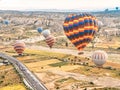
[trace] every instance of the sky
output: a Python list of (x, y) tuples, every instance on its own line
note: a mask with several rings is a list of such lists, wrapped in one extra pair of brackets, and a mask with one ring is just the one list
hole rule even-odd
[(24, 10), (39, 9), (70, 9), (85, 10), (98, 10), (108, 8), (120, 7), (120, 0), (0, 0), (0, 10)]

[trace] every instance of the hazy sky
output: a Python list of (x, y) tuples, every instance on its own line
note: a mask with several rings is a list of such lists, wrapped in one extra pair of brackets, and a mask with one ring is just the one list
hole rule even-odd
[(0, 0), (0, 9), (11, 10), (19, 10), (34, 9), (71, 9), (86, 10), (94, 10), (108, 8), (113, 8), (117, 6), (120, 7), (120, 0)]

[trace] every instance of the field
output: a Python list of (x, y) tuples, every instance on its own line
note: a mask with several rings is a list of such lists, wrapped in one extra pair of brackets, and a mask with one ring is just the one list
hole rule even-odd
[(1, 90), (26, 90), (26, 89), (22, 84), (14, 85), (16, 84), (9, 86), (8, 86), (1, 88), (0, 89)]
[[(24, 54), (25, 55), (20, 57), (16, 56), (16, 58), (24, 63), (39, 79), (46, 85), (48, 89), (53, 90), (55, 89), (53, 88), (58, 88), (70, 90), (72, 87), (75, 88), (77, 87), (74, 85), (78, 85), (78, 88), (92, 88), (94, 89), (96, 86), (96, 88), (105, 87), (116, 87), (118, 83), (120, 78), (120, 73), (119, 75), (120, 69), (120, 64), (111, 62), (107, 62), (102, 69), (100, 69), (96, 67), (95, 66), (91, 60), (92, 59), (88, 60), (83, 56), (78, 56), (82, 61), (80, 62), (86, 62), (89, 64), (85, 65), (84, 64), (78, 65), (74, 65), (69, 62), (67, 62), (63, 61), (69, 58), (73, 59), (74, 57), (74, 55), (69, 54), (57, 53), (44, 51), (27, 49)], [(115, 82), (106, 84), (106, 86), (103, 84), (108, 82), (108, 80), (115, 80), (113, 81)], [(11, 54), (14, 56), (15, 56), (15, 53)], [(80, 87), (79, 86), (80, 84)]]
[[(19, 57), (14, 51), (11, 47), (8, 47), (3, 51), (12, 56), (13, 56), (24, 63), (42, 82), (46, 85), (48, 89), (53, 90), (55, 89), (53, 88), (58, 88), (70, 90), (72, 88), (76, 88), (80, 89), (85, 88), (90, 88), (94, 89), (96, 86), (96, 88), (107, 87), (116, 87), (117, 83), (119, 82), (120, 76), (119, 71), (120, 73), (120, 65), (119, 63), (107, 62), (102, 69), (96, 68), (90, 58), (88, 61), (84, 55), (82, 56), (78, 56), (79, 59), (81, 59), (81, 63), (89, 63), (86, 65), (83, 64), (79, 65), (75, 64), (77, 65), (71, 64), (68, 60), (67, 62), (65, 61), (69, 59), (67, 58), (74, 59), (74, 55), (70, 54), (66, 54), (58, 52), (53, 52), (40, 50), (30, 49), (26, 49), (23, 56)], [(115, 80), (114, 84), (112, 83), (107, 84), (109, 85), (103, 86), (105, 85), (103, 84), (108, 82), (108, 80)], [(20, 86), (22, 89), (21, 85), (17, 85)], [(5, 65), (4, 68), (6, 68)], [(9, 84), (8, 87), (9, 89)], [(7, 49), (7, 53), (6, 51)], [(94, 79), (93, 77), (94, 75)]]
[(6, 66), (0, 66), (0, 90), (27, 90), (24, 86), (24, 85), (21, 78), (19, 76), (16, 72), (14, 68), (10, 65)]
[[(72, 90), (72, 88), (81, 89), (87, 88), (90, 89), (108, 87), (113, 87), (120, 88), (116, 86), (120, 80), (120, 64), (115, 61), (113, 63), (112, 60), (108, 60), (104, 67), (100, 69), (96, 67), (95, 66), (91, 60), (86, 58), (86, 55), (81, 56), (77, 55), (77, 56), (81, 61), (82, 64), (79, 65), (77, 64), (71, 64), (67, 58), (74, 59), (74, 55), (70, 54), (63, 53), (54, 51), (54, 49), (52, 53), (50, 49), (45, 49), (44, 51), (44, 48), (40, 50), (40, 49), (37, 48), (37, 50), (33, 49), (26, 49), (23, 56), (19, 57), (10, 46), (5, 49), (4, 47), (4, 52), (16, 58), (25, 64), (30, 70), (32, 72), (44, 83), (49, 90), (54, 90), (55, 88), (59, 88), (62, 90), (66, 89), (67, 90)], [(87, 64), (83, 64), (84, 63), (89, 63)], [(64, 48), (63, 50), (65, 51)], [(65, 61), (68, 60), (67, 62)], [(106, 83), (107, 83), (109, 84), (105, 84)], [(109, 83), (108, 82), (109, 80)]]

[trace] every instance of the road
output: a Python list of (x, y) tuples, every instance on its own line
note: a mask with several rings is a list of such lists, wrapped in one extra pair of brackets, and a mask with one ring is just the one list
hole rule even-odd
[(1, 57), (8, 60), (11, 64), (12, 63), (17, 70), (27, 82), (30, 86), (30, 88), (31, 86), (33, 90), (49, 90), (40, 82), (42, 81), (40, 81), (31, 73), (27, 67), (18, 60), (14, 58), (3, 53), (0, 53), (0, 57)]
[[(41, 50), (49, 52), (55, 52), (60, 53), (69, 54), (77, 56), (81, 56), (79, 55), (77, 54), (81, 51), (68, 49), (58, 48), (53, 48), (51, 49), (47, 47), (34, 45), (33, 46), (27, 45), (27, 48), (30, 49)], [(82, 51), (85, 53), (81, 55), (87, 57), (90, 57), (93, 52), (94, 51), (87, 52), (89, 51)]]

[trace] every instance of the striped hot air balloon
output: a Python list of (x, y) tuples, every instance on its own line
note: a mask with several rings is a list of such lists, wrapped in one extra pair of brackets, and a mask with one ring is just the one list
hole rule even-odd
[(14, 50), (19, 54), (17, 55), (22, 55), (25, 49), (25, 43), (21, 41), (16, 41), (16, 43), (14, 45)]
[(46, 37), (45, 41), (46, 41), (47, 44), (51, 49), (55, 41), (55, 39), (52, 35), (48, 35), (50, 36)]
[(65, 34), (68, 38), (74, 45), (77, 49), (81, 51), (82, 49), (86, 47), (89, 42), (93, 39), (95, 32), (99, 31), (98, 30), (97, 20), (96, 17), (90, 14), (84, 13), (82, 13), (78, 15), (72, 14), (67, 17), (66, 18), (63, 25), (64, 30)]
[(92, 55), (92, 60), (97, 67), (102, 67), (105, 63), (108, 57), (107, 53), (106, 52), (101, 50), (99, 50), (95, 51)]

